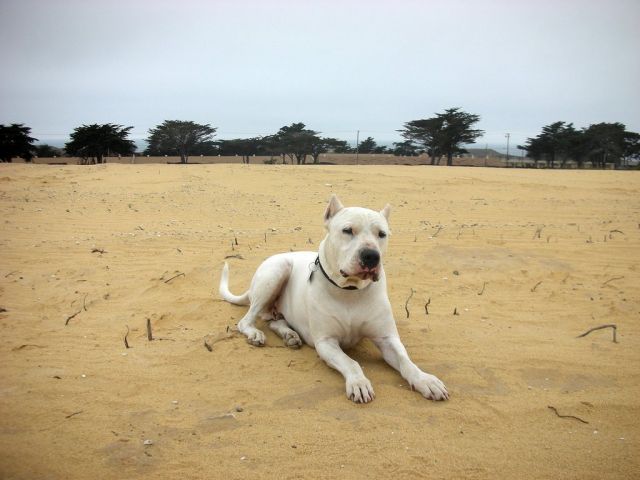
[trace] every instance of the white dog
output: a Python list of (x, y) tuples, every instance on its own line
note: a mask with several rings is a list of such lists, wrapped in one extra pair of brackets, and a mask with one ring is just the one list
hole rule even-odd
[(334, 194), (326, 210), (324, 218), (327, 235), (320, 244), (318, 252), (297, 252), (278, 254), (266, 259), (255, 272), (249, 290), (240, 296), (233, 295), (228, 288), (228, 264), (224, 265), (220, 283), (219, 292), (226, 301), (239, 305), (251, 304), (249, 310), (238, 324), (238, 330), (247, 336), (249, 343), (258, 346), (264, 345), (266, 335), (254, 325), (259, 317), (269, 321), (269, 327), (282, 338), (287, 346), (297, 348), (304, 342), (315, 348), (318, 354), (328, 365), (342, 373), (346, 381), (346, 396), (355, 402), (369, 403), (375, 396), (371, 383), (365, 376), (359, 364), (344, 353), (343, 348), (350, 348), (364, 338), (370, 338), (380, 350), (386, 362), (398, 371), (412, 387), (428, 399), (445, 400), (449, 397), (446, 387), (438, 378), (422, 371), (411, 361), (399, 337), (387, 293), (385, 275), (381, 260), (387, 246), (389, 205), (379, 212), (359, 207), (345, 208)]

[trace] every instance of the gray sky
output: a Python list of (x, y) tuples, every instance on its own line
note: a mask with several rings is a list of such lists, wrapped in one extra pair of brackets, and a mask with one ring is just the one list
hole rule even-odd
[(173, 0), (0, 0), (0, 123), (25, 123), (42, 142), (65, 138), (77, 126), (90, 123), (115, 123), (134, 126), (132, 138), (145, 138), (149, 129), (167, 119), (192, 120), (218, 127), (219, 138), (272, 134), (284, 125), (300, 121), (325, 135), (355, 141), (356, 130), (381, 142), (399, 140), (396, 131), (407, 121), (428, 117), (455, 105), (482, 117), (478, 127), (487, 133), (478, 143), (505, 144), (504, 134), (510, 131), (512, 146), (539, 133), (542, 126), (561, 119), (581, 127), (600, 122), (624, 122), (630, 130), (640, 132), (640, 0), (539, 0), (535, 1), (497, 0), (367, 0), (318, 1), (304, 0)]

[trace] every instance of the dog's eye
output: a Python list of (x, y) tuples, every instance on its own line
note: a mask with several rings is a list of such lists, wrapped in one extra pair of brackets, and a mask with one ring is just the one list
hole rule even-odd
[(342, 232), (348, 235), (353, 235), (353, 229), (350, 227), (346, 227), (344, 228), (343, 228)]
[(378, 234), (379, 238), (385, 238), (387, 235), (387, 233), (383, 231), (380, 231)]

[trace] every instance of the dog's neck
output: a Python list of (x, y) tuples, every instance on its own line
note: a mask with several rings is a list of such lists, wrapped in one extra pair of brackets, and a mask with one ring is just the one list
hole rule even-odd
[(356, 277), (348, 277), (346, 278), (341, 275), (339, 267), (334, 263), (328, 260), (327, 256), (325, 254), (325, 243), (327, 239), (326, 237), (321, 242), (319, 246), (318, 255), (319, 260), (326, 275), (336, 286), (346, 290), (352, 289), (351, 286), (358, 290), (361, 290), (369, 286), (373, 281), (369, 279), (363, 280)]

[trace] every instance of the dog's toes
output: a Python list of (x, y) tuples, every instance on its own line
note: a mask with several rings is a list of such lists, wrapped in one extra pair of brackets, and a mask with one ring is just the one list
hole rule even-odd
[(412, 383), (412, 387), (420, 392), (425, 398), (437, 401), (449, 399), (449, 394), (443, 382), (433, 375), (422, 373), (417, 381)]
[(266, 338), (264, 333), (259, 330), (254, 331), (256, 332), (251, 332), (247, 337), (247, 342), (251, 344), (252, 345), (260, 347), (264, 346)]
[(290, 331), (292, 332), (287, 332), (284, 337), (283, 340), (286, 346), (290, 348), (297, 349), (301, 347), (302, 346), (302, 342), (299, 336), (295, 331)]
[(347, 381), (346, 386), (346, 394), (349, 399), (356, 403), (367, 403), (371, 401), (376, 397), (370, 381), (365, 377)]

